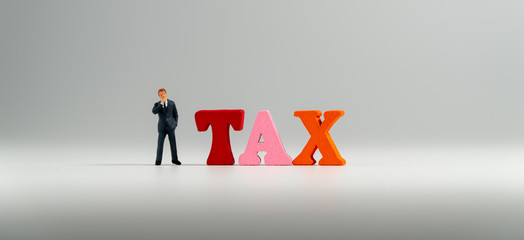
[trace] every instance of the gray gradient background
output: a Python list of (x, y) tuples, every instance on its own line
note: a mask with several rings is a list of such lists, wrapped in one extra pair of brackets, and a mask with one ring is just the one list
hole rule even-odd
[[(0, 238), (5, 239), (141, 239), (145, 238), (214, 239), (326, 238), (357, 239), (522, 239), (524, 232), (519, 228), (524, 219), (523, 184), (524, 96), (524, 3), (520, 1), (0, 1), (0, 195)], [(243, 108), (246, 112), (244, 131), (230, 133), (235, 158), (244, 150), (257, 110), (270, 110), (286, 150), (294, 158), (310, 136), (292, 111), (311, 109), (341, 109), (347, 113), (332, 128), (333, 139), (350, 164), (344, 167), (203, 167), (210, 147), (211, 132), (197, 133), (193, 115), (199, 109)], [(177, 138), (182, 167), (166, 165), (153, 167), (157, 117), (150, 112), (160, 87), (167, 88), (169, 98), (176, 101), (180, 116)]]

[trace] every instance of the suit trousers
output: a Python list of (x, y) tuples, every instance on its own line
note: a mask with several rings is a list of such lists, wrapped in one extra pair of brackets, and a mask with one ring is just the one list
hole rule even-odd
[(167, 127), (163, 127), (165, 128), (159, 132), (158, 137), (158, 142), (157, 151), (156, 162), (161, 164), (163, 152), (163, 148), (165, 137), (167, 134), (168, 136), (170, 145), (172, 162), (173, 161), (177, 161), (178, 160), (177, 153), (175, 136), (174, 129), (172, 130)]

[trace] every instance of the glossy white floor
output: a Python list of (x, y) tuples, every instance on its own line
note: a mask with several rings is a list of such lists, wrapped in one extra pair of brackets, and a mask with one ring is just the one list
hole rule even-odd
[(150, 152), (134, 149), (122, 149), (118, 150), (69, 148), (60, 152), (57, 147), (31, 147), (3, 144), (0, 154), (0, 239), (285, 239), (524, 239), (524, 151), (516, 145), (452, 146), (422, 146), (354, 147), (349, 150), (341, 149), (342, 154), (350, 163), (342, 167), (310, 166), (259, 166), (255, 167), (231, 166), (204, 166), (206, 152), (185, 153), (181, 159), (183, 166), (174, 166), (167, 161), (161, 166), (154, 166)]

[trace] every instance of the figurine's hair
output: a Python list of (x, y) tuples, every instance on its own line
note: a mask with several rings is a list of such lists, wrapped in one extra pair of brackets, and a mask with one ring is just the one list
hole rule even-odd
[(167, 91), (163, 88), (162, 88), (158, 90), (158, 94), (159, 93), (162, 91), (167, 93)]

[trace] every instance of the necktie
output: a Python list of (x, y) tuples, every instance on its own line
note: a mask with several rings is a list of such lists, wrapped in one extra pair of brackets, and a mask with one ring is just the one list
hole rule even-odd
[(164, 101), (164, 111), (166, 108), (166, 103)]

